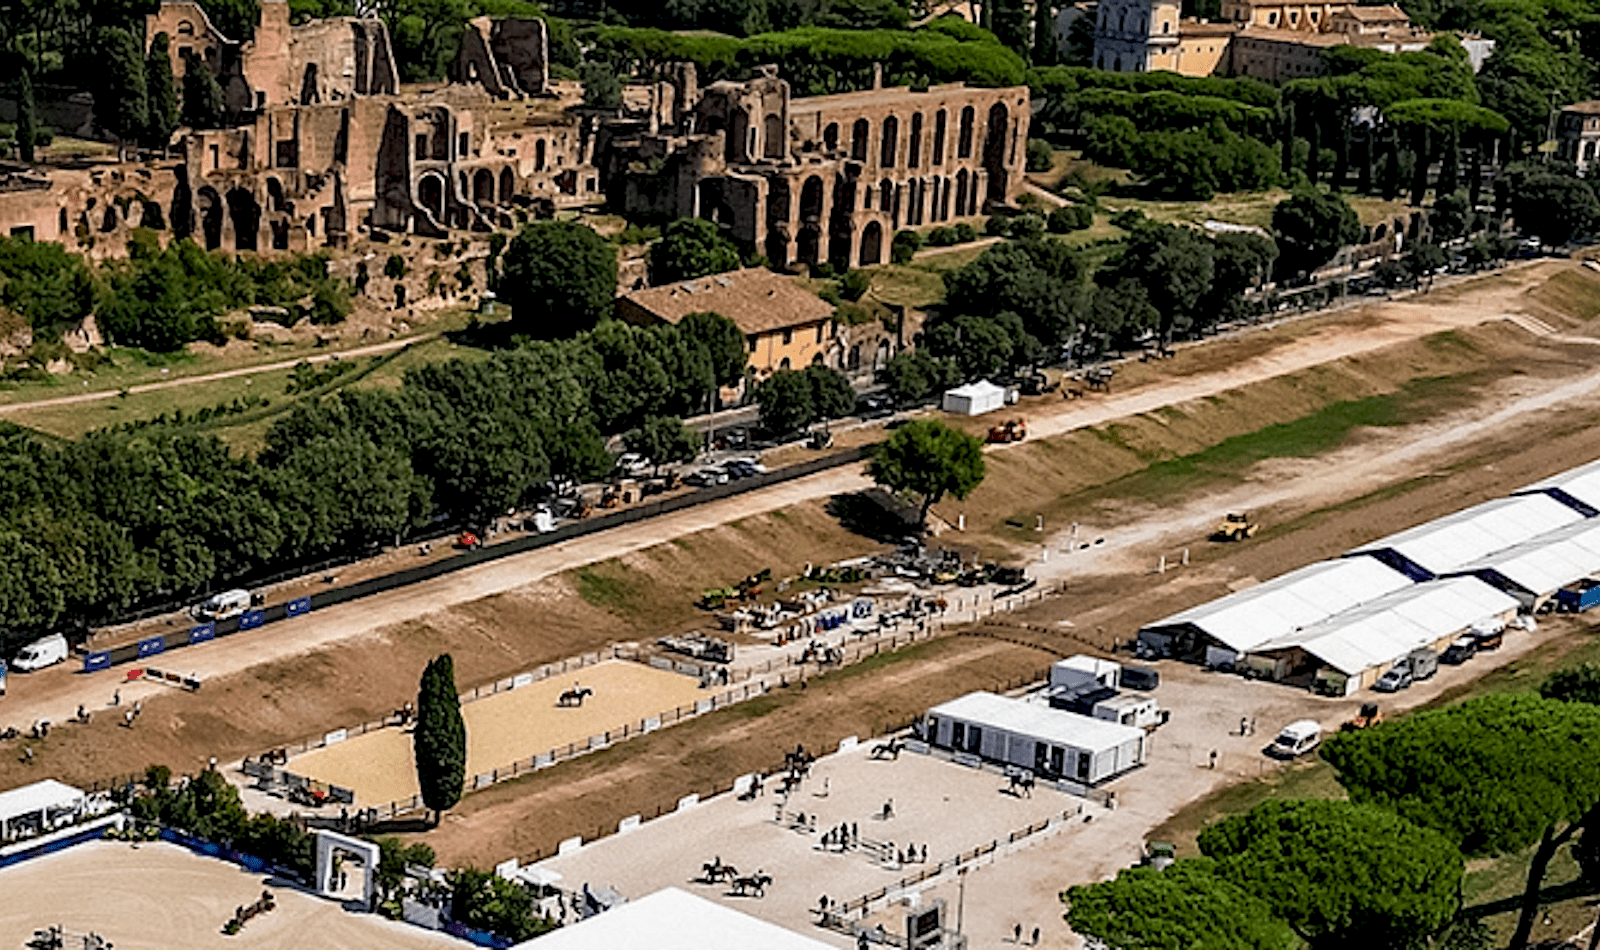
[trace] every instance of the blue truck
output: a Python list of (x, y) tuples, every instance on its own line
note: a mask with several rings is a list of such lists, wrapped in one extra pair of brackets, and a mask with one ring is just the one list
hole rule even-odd
[(1555, 595), (1557, 611), (1571, 613), (1580, 613), (1600, 605), (1600, 579), (1586, 578), (1559, 591)]

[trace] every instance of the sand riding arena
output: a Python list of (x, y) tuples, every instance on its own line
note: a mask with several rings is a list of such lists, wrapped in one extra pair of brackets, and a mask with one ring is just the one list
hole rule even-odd
[[(660, 724), (661, 715), (711, 698), (695, 678), (628, 660), (613, 659), (490, 694), (462, 706), (468, 737), (467, 777), (470, 788), (475, 777), (521, 766), (531, 770), (534, 759), (575, 744), (580, 750), (608, 732), (641, 730), (648, 723)], [(358, 807), (377, 807), (408, 800), (419, 793), (413, 757), (411, 727), (395, 725), (331, 743), (293, 758), (288, 767), (295, 775), (353, 790)], [(580, 703), (562, 703), (562, 694), (576, 689), (588, 690)]]

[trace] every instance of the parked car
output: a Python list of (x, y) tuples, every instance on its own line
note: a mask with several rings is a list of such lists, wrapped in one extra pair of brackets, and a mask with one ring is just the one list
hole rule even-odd
[(1504, 624), (1497, 621), (1485, 623), (1475, 624), (1470, 633), (1476, 641), (1476, 651), (1488, 651), (1497, 649), (1503, 645)]
[(1411, 672), (1406, 662), (1402, 661), (1381, 675), (1374, 685), (1374, 689), (1381, 692), (1396, 692), (1410, 686), (1413, 680)]
[(627, 452), (617, 457), (614, 472), (625, 475), (636, 476), (643, 473), (653, 466), (651, 460), (637, 453)]
[(860, 419), (867, 420), (885, 417), (893, 414), (895, 410), (893, 399), (885, 394), (873, 394), (861, 398), (857, 403), (856, 414)]
[(1266, 751), (1269, 755), (1282, 758), (1294, 758), (1311, 751), (1320, 744), (1321, 732), (1320, 725), (1312, 720), (1299, 720), (1286, 725)]
[(686, 484), (699, 487), (707, 487), (720, 484), (726, 484), (729, 479), (727, 472), (713, 468), (705, 468), (690, 474), (683, 479)]
[(1440, 657), (1441, 662), (1451, 665), (1460, 665), (1472, 657), (1477, 651), (1477, 639), (1470, 635), (1463, 635), (1453, 640)]

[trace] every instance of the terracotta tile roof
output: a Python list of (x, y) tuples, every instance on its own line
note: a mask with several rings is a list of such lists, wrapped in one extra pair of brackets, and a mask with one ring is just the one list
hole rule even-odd
[(1402, 10), (1393, 4), (1376, 6), (1352, 6), (1345, 9), (1342, 14), (1358, 21), (1367, 22), (1409, 21), (1408, 15)]
[(1245, 39), (1285, 43), (1304, 46), (1327, 47), (1346, 44), (1350, 41), (1344, 34), (1330, 33), (1317, 33), (1308, 31), (1248, 25), (1238, 32), (1238, 36)]
[(719, 313), (734, 322), (744, 334), (751, 335), (811, 324), (833, 318), (834, 306), (799, 285), (796, 279), (760, 267), (741, 270), (635, 291), (623, 297), (632, 305), (670, 323), (676, 323), (690, 313), (708, 311)]

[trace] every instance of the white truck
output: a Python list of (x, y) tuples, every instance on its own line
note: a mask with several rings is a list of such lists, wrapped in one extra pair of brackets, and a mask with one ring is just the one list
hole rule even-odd
[(10, 665), (11, 669), (24, 672), (30, 672), (44, 668), (66, 660), (70, 652), (66, 637), (61, 634), (54, 634), (37, 640), (23, 647)]
[(215, 594), (204, 602), (191, 608), (190, 614), (194, 619), (211, 621), (222, 620), (241, 615), (251, 606), (252, 598), (249, 591), (241, 589), (233, 589)]

